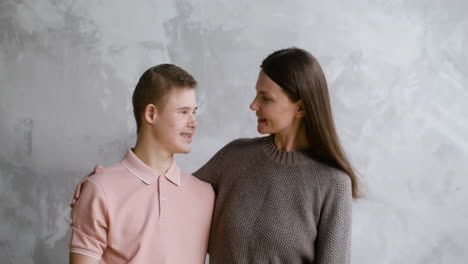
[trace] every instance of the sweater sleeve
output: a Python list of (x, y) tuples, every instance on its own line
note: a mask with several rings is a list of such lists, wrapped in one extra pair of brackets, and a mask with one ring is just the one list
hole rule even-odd
[(220, 174), (221, 169), (228, 149), (230, 144), (227, 144), (214, 155), (208, 162), (195, 172), (193, 174), (194, 176), (203, 181), (207, 182), (211, 184), (215, 192), (217, 193)]
[(351, 182), (348, 175), (340, 171), (334, 171), (329, 177), (329, 184), (325, 184), (321, 188), (322, 205), (320, 219), (318, 225), (318, 232), (315, 244), (315, 250), (316, 254), (315, 261), (316, 264), (347, 264), (351, 262), (351, 236), (352, 204), (352, 199)]

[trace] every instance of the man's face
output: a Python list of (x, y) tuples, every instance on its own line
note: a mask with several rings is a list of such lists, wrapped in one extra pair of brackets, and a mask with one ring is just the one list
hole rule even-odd
[(176, 87), (169, 91), (163, 100), (164, 104), (162, 108), (158, 108), (158, 112), (155, 121), (152, 126), (154, 136), (165, 149), (170, 153), (187, 153), (191, 151), (191, 147), (192, 137), (197, 127), (197, 121), (195, 115), (196, 107), (195, 88)]

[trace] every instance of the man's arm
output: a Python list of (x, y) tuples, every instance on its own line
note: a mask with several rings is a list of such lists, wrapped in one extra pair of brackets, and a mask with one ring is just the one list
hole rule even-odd
[(76, 253), (72, 252), (69, 255), (69, 263), (72, 264), (96, 264), (100, 263), (100, 260), (91, 257)]
[(80, 199), (77, 203), (72, 212), (72, 221), (71, 226), (72, 232), (70, 244), (70, 263), (99, 263), (99, 261), (102, 257), (107, 246), (108, 226), (108, 215), (104, 190), (102, 188), (98, 183), (91, 179), (86, 181)]

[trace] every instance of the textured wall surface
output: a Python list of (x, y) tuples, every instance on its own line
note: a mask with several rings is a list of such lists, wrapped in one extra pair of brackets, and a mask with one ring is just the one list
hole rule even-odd
[(141, 73), (152, 65), (167, 62), (178, 64), (192, 73), (199, 81), (199, 128), (191, 154), (178, 156), (179, 165), (192, 172), (210, 158), (222, 145), (235, 138), (257, 136), (255, 115), (247, 108), (254, 95), (254, 87), (261, 60), (275, 49), (296, 46), (310, 50), (321, 63), (327, 75), (336, 122), (343, 145), (366, 184), (366, 198), (355, 202), (353, 234), (353, 263), (468, 264), (468, 68), (468, 2), (463, 0), (289, 1), (174, 0), (168, 1), (137, 0), (133, 1), (0, 0), (0, 263), (66, 263), (68, 255), (69, 225), (69, 203), (75, 183), (97, 163), (111, 165), (122, 157), (126, 148), (134, 143), (134, 124), (130, 96)]

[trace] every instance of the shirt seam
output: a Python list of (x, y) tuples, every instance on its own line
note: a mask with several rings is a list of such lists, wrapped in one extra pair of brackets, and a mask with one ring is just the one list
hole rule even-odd
[(320, 208), (319, 221), (317, 222), (320, 222), (320, 220), (322, 212), (322, 205), (323, 207), (322, 200), (323, 202), (322, 195), (322, 185), (320, 179), (319, 174), (316, 167), (314, 165), (313, 169), (315, 173), (315, 177), (317, 181), (318, 185), (319, 199)]

